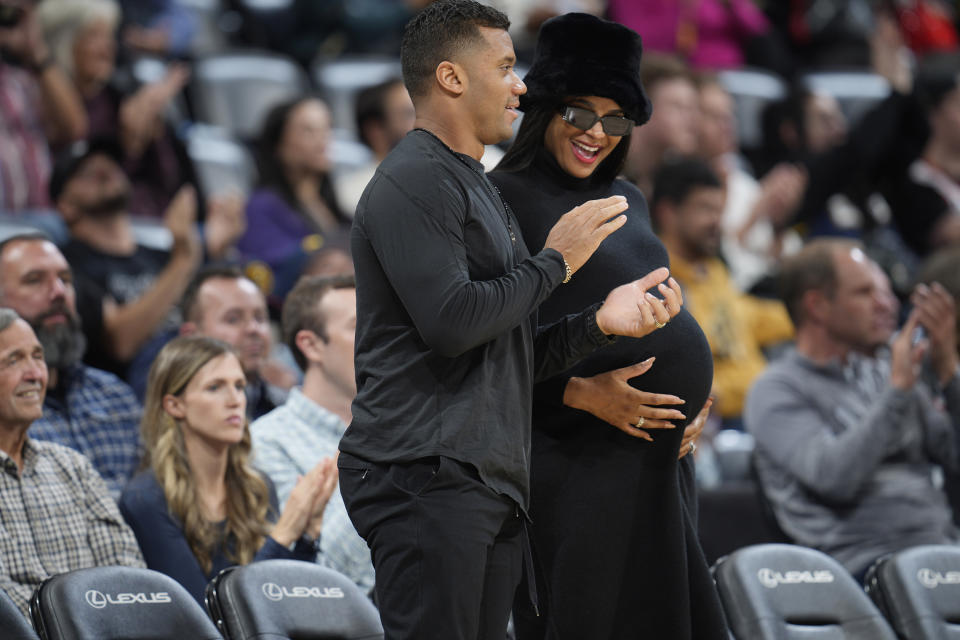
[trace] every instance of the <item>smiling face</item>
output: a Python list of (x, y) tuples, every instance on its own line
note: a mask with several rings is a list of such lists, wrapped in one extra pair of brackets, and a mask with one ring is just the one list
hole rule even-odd
[[(580, 178), (589, 177), (621, 141), (623, 136), (611, 136), (605, 133), (599, 120), (589, 129), (584, 131), (575, 127), (564, 120), (558, 112), (551, 120), (545, 133), (544, 144), (567, 174)], [(615, 101), (608, 98), (590, 96), (568, 99), (565, 104), (586, 109), (600, 116), (623, 116), (624, 112)]]
[(74, 72), (78, 84), (82, 86), (92, 84), (103, 85), (110, 79), (115, 69), (116, 49), (115, 25), (110, 20), (103, 19), (92, 22), (83, 28), (77, 36), (73, 44)]
[(43, 349), (30, 326), (23, 319), (18, 319), (0, 333), (0, 426), (5, 427), (24, 428), (41, 417), (48, 376), (47, 368), (44, 360)]
[(526, 92), (526, 87), (514, 70), (515, 56), (511, 38), (505, 30), (479, 27), (483, 42), (472, 46), (463, 55), (463, 59), (459, 64), (466, 72), (466, 89), (462, 95), (468, 115), (473, 124), (473, 132), (483, 145), (498, 143), (513, 136), (512, 124), (518, 117), (519, 96)]
[(173, 417), (181, 421), (184, 439), (188, 446), (193, 442), (201, 442), (209, 446), (228, 446), (242, 441), (246, 427), (246, 398), (245, 393), (246, 379), (238, 359), (231, 353), (225, 353), (212, 359), (199, 369), (181, 393), (177, 396), (169, 395), (164, 398), (164, 407)]

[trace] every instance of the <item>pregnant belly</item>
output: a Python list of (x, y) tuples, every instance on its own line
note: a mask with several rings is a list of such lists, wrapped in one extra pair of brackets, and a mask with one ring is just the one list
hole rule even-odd
[(629, 355), (628, 360), (637, 362), (651, 356), (657, 357), (653, 367), (645, 374), (633, 380), (633, 385), (646, 391), (673, 394), (685, 400), (686, 404), (683, 410), (689, 419), (693, 418), (707, 399), (713, 383), (713, 365), (710, 347), (703, 332), (693, 316), (684, 309), (664, 327), (643, 339), (626, 341), (630, 348), (622, 355)]

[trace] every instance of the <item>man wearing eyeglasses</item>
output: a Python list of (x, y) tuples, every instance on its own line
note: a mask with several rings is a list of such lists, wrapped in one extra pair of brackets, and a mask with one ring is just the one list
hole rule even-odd
[(564, 369), (618, 335), (646, 334), (654, 327), (653, 318), (670, 319), (662, 301), (647, 301), (644, 291), (667, 278), (667, 269), (613, 291), (604, 302), (570, 316), (538, 335), (535, 312), (539, 304), (583, 265), (604, 238), (624, 224), (625, 199), (620, 196), (585, 203), (562, 217), (536, 256), (527, 252), (513, 215), (486, 177), (480, 160), (485, 146), (509, 139), (524, 85), (514, 71), (515, 57), (505, 15), (473, 0), (440, 0), (429, 5), (406, 26), (401, 53), (404, 81), (416, 109), (415, 127), (383, 161), (360, 199), (351, 236), (357, 283), (356, 396), (352, 406), (352, 421), (340, 443), (340, 490), (354, 526), (370, 546), (376, 574), (375, 591), (387, 639), (502, 640), (517, 584), (530, 561), (525, 522), (529, 496), (530, 395), (534, 379)]

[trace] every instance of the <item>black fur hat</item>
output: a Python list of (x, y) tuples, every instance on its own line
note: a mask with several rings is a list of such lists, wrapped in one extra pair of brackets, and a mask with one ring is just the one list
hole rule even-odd
[(582, 13), (570, 13), (546, 20), (540, 30), (532, 65), (524, 80), (528, 91), (520, 97), (520, 107), (524, 110), (543, 104), (558, 104), (569, 96), (599, 96), (615, 100), (631, 120), (640, 126), (649, 119), (653, 109), (640, 81), (640, 65), (642, 50), (641, 38), (636, 32), (620, 24)]

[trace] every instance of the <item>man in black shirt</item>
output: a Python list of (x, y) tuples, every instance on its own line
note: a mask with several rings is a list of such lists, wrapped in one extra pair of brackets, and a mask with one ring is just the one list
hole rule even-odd
[(376, 573), (376, 595), (388, 639), (503, 639), (508, 615), (528, 552), (524, 513), (528, 505), (531, 392), (534, 380), (561, 371), (617, 335), (644, 336), (679, 311), (681, 299), (671, 291), (663, 301), (645, 292), (668, 277), (666, 268), (611, 291), (604, 303), (567, 318), (538, 334), (535, 313), (538, 305), (588, 259), (603, 239), (625, 223), (623, 196), (588, 202), (565, 214), (550, 232), (542, 252), (529, 256), (511, 213), (484, 174), (480, 160), (485, 145), (508, 139), (524, 84), (513, 71), (514, 53), (504, 14), (470, 0), (438, 0), (407, 24), (401, 51), (404, 81), (417, 109), (416, 127), (381, 164), (358, 204), (351, 240), (357, 279), (356, 370), (358, 393), (352, 408), (353, 421), (341, 441), (339, 463), (342, 495), (354, 525), (370, 546)]

